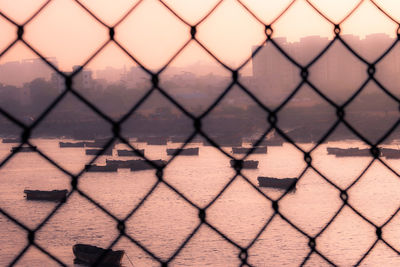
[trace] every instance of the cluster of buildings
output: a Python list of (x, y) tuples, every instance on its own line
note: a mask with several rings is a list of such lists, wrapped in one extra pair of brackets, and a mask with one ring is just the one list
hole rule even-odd
[[(62, 76), (55, 72), (43, 62), (39, 57), (35, 59), (26, 59), (19, 61), (6, 62), (0, 66), (0, 95), (6, 95), (24, 105), (30, 103), (31, 93), (31, 82), (36, 79), (40, 79), (46, 83), (50, 84), (58, 93), (62, 92), (65, 88), (65, 80)], [(99, 73), (94, 73), (92, 70), (84, 68), (73, 78), (73, 87), (82, 90), (101, 90), (107, 87), (111, 83), (122, 84), (129, 88), (130, 87), (144, 86), (145, 82), (149, 83), (149, 77), (141, 70), (137, 67), (133, 67), (128, 70), (109, 67), (103, 70), (98, 70)], [(56, 66), (57, 62), (55, 58), (45, 58)], [(77, 70), (81, 66), (73, 66), (72, 71), (65, 74), (70, 74)]]
[[(11, 61), (4, 63), (0, 65), (0, 83), (6, 85), (10, 85), (20, 87), (25, 83), (29, 82), (39, 77), (42, 77), (47, 80), (50, 78), (52, 71), (40, 58), (35, 58), (31, 59), (24, 59), (20, 61)], [(57, 60), (53, 57), (49, 57), (51, 58), (46, 58), (48, 61), (57, 66)]]
[[(367, 66), (363, 63), (337, 40), (309, 69), (308, 79), (322, 91), (335, 94), (339, 98), (349, 97), (345, 92), (356, 90), (368, 78)], [(291, 92), (301, 81), (300, 69), (290, 61), (271, 43), (266, 43), (252, 58), (253, 76), (243, 77), (250, 85), (249, 89), (255, 92), (258, 97), (263, 97), (278, 101)], [(29, 83), (36, 78), (42, 78), (60, 92), (65, 88), (64, 78), (53, 71), (40, 59), (25, 59), (21, 61), (8, 62), (0, 65), (0, 93), (4, 93), (12, 87), (14, 91), (19, 90), (20, 103), (29, 103), (30, 93)], [(135, 66), (129, 69), (108, 67), (102, 70), (93, 71), (89, 69), (83, 69), (74, 79), (74, 87), (81, 89), (103, 89), (111, 83), (123, 85), (127, 88), (147, 88), (151, 85), (149, 75), (140, 68)], [(174, 89), (176, 96), (193, 101), (206, 98), (215, 91), (218, 86), (224, 86), (230, 78), (211, 73), (207, 75), (202, 75), (198, 72), (194, 73), (174, 70), (172, 75), (168, 75), (166, 85)], [(332, 40), (318, 36), (302, 37), (298, 42), (289, 42), (283, 37), (273, 39), (288, 55), (304, 66), (314, 59), (318, 54)], [(372, 59), (369, 55), (383, 51), (396, 40), (385, 34), (381, 33), (369, 35), (362, 39), (354, 35), (340, 35), (357, 52), (371, 62), (378, 57)], [(400, 84), (400, 50), (395, 47), (386, 58), (378, 64), (376, 76), (387, 84), (392, 85)], [(54, 57), (46, 59), (57, 66), (57, 61)], [(72, 71), (76, 71), (80, 66), (74, 66)], [(253, 46), (253, 51), (259, 48)]]
[[(368, 77), (367, 71), (368, 66), (351, 53), (341, 42), (337, 40), (309, 69), (309, 74), (308, 79), (323, 92), (327, 92), (331, 95), (334, 94), (337, 99), (348, 97), (348, 91), (353, 91), (359, 88)], [(262, 47), (252, 58), (253, 76), (253, 90), (257, 91), (261, 96), (269, 97), (271, 99), (280, 99), (280, 96), (289, 94), (301, 81), (301, 69), (290, 61), (272, 44), (268, 43)], [(282, 37), (273, 39), (287, 54), (304, 67), (308, 64), (328, 45), (331, 40), (318, 36), (309, 36), (300, 39), (298, 42), (288, 42), (286, 38)], [(368, 61), (373, 62), (396, 40), (383, 33), (378, 33), (369, 35), (362, 39), (354, 35), (341, 35), (342, 38), (351, 48)], [(377, 66), (376, 78), (386, 81), (387, 84), (399, 84), (400, 80), (400, 49), (395, 47)], [(253, 51), (258, 48), (253, 46)]]

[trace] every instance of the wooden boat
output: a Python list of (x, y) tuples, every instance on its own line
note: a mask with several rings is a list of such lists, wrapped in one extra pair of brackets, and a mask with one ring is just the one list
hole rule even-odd
[[(259, 146), (282, 146), (284, 141), (283, 139), (278, 137), (274, 137), (274, 138), (267, 139), (263, 139), (258, 145)], [(252, 139), (251, 142), (252, 145), (254, 145), (256, 144), (258, 140), (256, 139)]]
[(381, 149), (382, 155), (388, 159), (399, 159), (400, 157), (400, 150), (398, 149), (382, 148)]
[(20, 143), (20, 138), (4, 138), (3, 140), (2, 138), (2, 143)]
[[(117, 169), (120, 168), (130, 168), (132, 172), (133, 171), (147, 170), (154, 169), (154, 168), (150, 163), (145, 160), (140, 159), (136, 160), (114, 160), (106, 159), (106, 163), (108, 167)], [(165, 165), (167, 161), (159, 160), (153, 160), (152, 162), (159, 166), (161, 165)]]
[[(95, 139), (91, 141), (85, 141), (84, 143), (86, 147), (97, 148), (102, 148), (112, 139), (110, 138), (105, 138), (101, 139)], [(111, 145), (111, 146), (115, 146), (113, 145), (120, 143), (120, 141), (115, 139)]]
[(260, 187), (267, 187), (281, 189), (288, 189), (292, 190), (295, 189), (298, 178), (279, 178), (265, 177), (259, 176), (258, 178), (258, 182)]
[(91, 142), (93, 141), (86, 141), (88, 142), (84, 142), (84, 146), (86, 147), (95, 148), (102, 148), (106, 145), (102, 143)]
[[(135, 151), (129, 150), (117, 150), (117, 155), (120, 156), (137, 156), (139, 155), (134, 152)], [(145, 150), (143, 149), (138, 149), (139, 152), (144, 155)]]
[(118, 169), (117, 166), (109, 165), (105, 165), (105, 166), (93, 164), (91, 165), (85, 165), (85, 171), (88, 172), (117, 172)]
[[(245, 160), (247, 161), (243, 161), (243, 164), (242, 169), (257, 169), (258, 167), (258, 163), (260, 162), (253, 160)], [(231, 167), (234, 167), (235, 166), (235, 162), (236, 161), (232, 160), (230, 162)]]
[(82, 264), (90, 266), (96, 265), (94, 266), (111, 267), (117, 267), (122, 266), (121, 262), (125, 252), (122, 250), (118, 250), (114, 251), (110, 249), (107, 250), (99, 247), (85, 244), (75, 244), (73, 247), (73, 252), (75, 256), (74, 264)]
[[(240, 147), (232, 147), (232, 153), (237, 154), (247, 154), (250, 150), (252, 148)], [(254, 149), (251, 154), (266, 154), (267, 152), (267, 146), (259, 146)]]
[(54, 190), (50, 191), (34, 190), (23, 190), (26, 195), (27, 200), (32, 200), (49, 201), (53, 201), (57, 202), (64, 201), (68, 192), (68, 190)]
[[(134, 160), (131, 167), (130, 168), (131, 171), (135, 171), (150, 170), (154, 169), (154, 167), (146, 161), (144, 160)], [(152, 162), (157, 165), (160, 166), (165, 165), (166, 163), (166, 161), (160, 160), (153, 160)]]
[(83, 147), (85, 146), (85, 142), (59, 142), (59, 147), (62, 148), (70, 148)]
[(136, 161), (137, 160), (114, 160), (106, 159), (106, 165), (111, 167), (122, 168), (132, 168), (134, 165)]
[(327, 151), (329, 155), (330, 154), (337, 156), (335, 157), (365, 157), (372, 156), (370, 150), (371, 149), (360, 149), (357, 147), (347, 148), (343, 148), (327, 147)]
[[(12, 147), (10, 151), (13, 152), (35, 152), (37, 151), (37, 147), (35, 146), (21, 146), (23, 147)], [(20, 149), (18, 151), (18, 148)]]
[(180, 149), (179, 148), (175, 149), (166, 149), (167, 155), (173, 155), (179, 151), (179, 155), (184, 155), (188, 156), (195, 155), (199, 155), (199, 149), (197, 146), (196, 148), (192, 148)]
[(335, 154), (340, 153), (341, 149), (342, 150), (341, 148), (331, 147), (327, 147), (327, 151), (329, 155), (337, 155)]

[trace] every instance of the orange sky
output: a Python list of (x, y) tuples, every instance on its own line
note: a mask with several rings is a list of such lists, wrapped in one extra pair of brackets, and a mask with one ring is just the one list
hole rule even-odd
[[(108, 39), (108, 30), (92, 18), (72, 0), (54, 0), (26, 27), (24, 38), (45, 56), (57, 57), (61, 70), (70, 70), (71, 66), (81, 64)], [(189, 38), (189, 28), (181, 22), (156, 0), (144, 0), (132, 14), (116, 28), (116, 38), (146, 66), (153, 69), (161, 67)], [(234, 0), (225, 0), (221, 6), (205, 21), (198, 28), (197, 38), (227, 64), (234, 67), (250, 56), (251, 46), (261, 43), (265, 37), (263, 33), (263, 26), (251, 16)], [(296, 41), (303, 36), (318, 35), (332, 38), (332, 26), (319, 15), (303, 0), (297, 0), (284, 16), (274, 24), (274, 37), (286, 36), (289, 41)], [(364, 36), (371, 33), (384, 32), (394, 37), (398, 26), (386, 17), (367, 0), (360, 7), (342, 26), (342, 33)], [(112, 25), (137, 1), (117, 0), (81, 0), (86, 5), (107, 24)], [(166, 3), (190, 23), (195, 23), (218, 1), (212, 0), (165, 0)], [(25, 21), (44, 1), (34, 0), (0, 0), (0, 10), (18, 23)], [(287, 0), (242, 0), (264, 23), (268, 23), (291, 1)], [(353, 7), (360, 1), (353, 0), (316, 0), (311, 1), (334, 21), (339, 21)], [(115, 66), (132, 65), (131, 61), (113, 45), (106, 48), (88, 67), (93, 68), (102, 68), (108, 65)], [(182, 66), (200, 61), (208, 62), (210, 58), (199, 46), (193, 43), (172, 64)], [(0, 50), (4, 49), (15, 37), (15, 27), (0, 17), (0, 30), (2, 34), (0, 41)], [(18, 45), (0, 59), (0, 63), (16, 59), (36, 57), (22, 45)], [(378, 4), (400, 22), (400, 0), (375, 0)]]

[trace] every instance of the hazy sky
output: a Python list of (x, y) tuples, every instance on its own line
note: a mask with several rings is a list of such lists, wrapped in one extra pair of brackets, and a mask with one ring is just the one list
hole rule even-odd
[[(70, 70), (71, 66), (81, 64), (108, 39), (108, 30), (96, 21), (72, 0), (54, 0), (26, 27), (24, 38), (45, 56), (56, 57), (62, 70)], [(116, 39), (149, 68), (160, 68), (189, 38), (189, 28), (176, 18), (161, 4), (155, 0), (144, 0), (132, 14), (116, 28)], [(260, 44), (265, 37), (263, 25), (259, 23), (234, 0), (225, 0), (221, 6), (205, 21), (198, 28), (198, 38), (224, 62), (235, 67), (249, 57), (252, 45)], [(273, 25), (275, 37), (286, 36), (290, 42), (296, 41), (303, 36), (318, 35), (333, 38), (332, 26), (317, 13), (303, 0), (297, 0), (284, 16)], [(364, 1), (360, 7), (342, 26), (342, 34), (355, 34), (363, 37), (367, 34), (381, 32), (394, 36), (398, 26), (386, 17), (368, 1)], [(107, 24), (112, 25), (137, 1), (119, 0), (82, 0), (82, 2)], [(217, 0), (164, 0), (167, 4), (189, 22), (194, 24), (212, 8)], [(0, 0), (0, 11), (19, 23), (24, 22), (44, 1), (34, 0)], [(292, 1), (286, 0), (241, 0), (262, 20), (267, 24)], [(359, 1), (349, 0), (313, 0), (312, 2), (334, 21), (339, 22)], [(109, 45), (88, 67), (101, 68), (108, 65), (115, 66), (131, 65), (131, 61), (113, 45)], [(180, 66), (202, 61), (207, 62), (211, 58), (193, 42), (177, 59), (173, 64)], [(0, 17), (0, 28), (1, 34), (0, 47), (2, 51), (15, 37), (16, 27)], [(36, 57), (21, 44), (12, 49), (0, 59), (0, 63), (16, 59)], [(400, 0), (375, 0), (378, 4), (400, 22)]]

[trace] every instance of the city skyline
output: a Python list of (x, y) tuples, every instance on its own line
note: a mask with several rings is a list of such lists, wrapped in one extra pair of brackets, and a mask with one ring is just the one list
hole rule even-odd
[[(284, 73), (287, 78), (279, 80), (292, 84), (299, 79), (298, 68), (282, 56), (269, 41), (267, 45), (263, 45), (261, 48), (239, 72), (240, 76), (247, 77), (253, 77), (256, 84), (266, 84), (270, 87), (277, 85), (274, 81), (266, 83), (267, 79), (276, 81), (279, 73)], [(7, 85), (20, 86), (37, 78), (51, 79), (54, 71), (50, 68), (39, 58), (32, 58), (0, 63), (0, 83)], [(341, 62), (337, 59), (341, 57), (350, 62), (345, 68), (356, 67), (356, 69), (347, 73), (354, 72), (352, 76), (358, 78), (353, 80), (359, 80), (366, 77), (365, 66), (346, 49), (340, 42), (336, 41), (319, 62), (311, 66), (311, 77), (322, 78), (328, 75), (333, 79), (339, 75)], [(286, 53), (300, 64), (306, 65), (332, 41), (326, 37), (318, 36), (306, 36), (295, 42), (291, 42), (285, 37), (272, 38)], [(384, 33), (369, 34), (364, 38), (354, 35), (347, 34), (340, 36), (345, 42), (367, 60), (372, 62), (392, 45), (395, 39)], [(102, 68), (94, 68), (95, 66), (89, 64), (84, 70), (90, 71), (93, 78), (109, 83), (117, 83), (124, 80), (149, 79), (148, 75), (140, 67), (133, 65), (114, 66), (110, 65)], [(178, 66), (173, 63), (163, 71), (161, 78), (169, 80), (173, 76), (191, 73), (196, 76), (205, 76), (211, 74), (219, 76), (230, 77), (230, 73), (215, 61), (211, 63), (204, 61), (197, 61), (196, 63)], [(390, 52), (393, 56), (383, 60), (378, 66), (384, 65), (385, 70), (377, 73), (379, 75), (390, 75), (390, 80), (395, 79), (396, 63), (389, 63), (395, 60), (400, 60), (399, 50), (396, 45)], [(46, 59), (58, 68), (58, 59), (53, 57)], [(333, 80), (322, 85), (326, 86), (333, 85)], [(389, 70), (387, 65), (394, 65), (393, 71)], [(259, 46), (255, 45), (251, 48), (255, 51)], [(65, 73), (71, 72), (77, 66), (73, 67)], [(330, 66), (328, 71), (327, 61), (331, 61)], [(277, 89), (281, 89), (279, 83)], [(318, 69), (314, 65), (319, 65)]]
[[(80, 65), (108, 39), (108, 29), (96, 21), (76, 3), (72, 1), (56, 0), (47, 5), (38, 16), (25, 27), (24, 39), (46, 57), (57, 57), (61, 70), (68, 71), (75, 65)], [(122, 44), (149, 69), (156, 70), (164, 64), (190, 37), (190, 28), (171, 14), (165, 6), (156, 1), (147, 0), (140, 3), (136, 9), (115, 30), (115, 38)], [(264, 26), (258, 22), (236, 1), (227, 0), (223, 2), (207, 19), (198, 26), (196, 37), (225, 63), (235, 68), (250, 56), (251, 46), (261, 44), (265, 39)], [(296, 1), (283, 16), (273, 24), (274, 37), (286, 37), (289, 42), (297, 41), (302, 37), (316, 35), (330, 38), (334, 37), (333, 26), (318, 14), (306, 1)], [(363, 38), (369, 34), (384, 33), (394, 37), (397, 31), (397, 25), (384, 15), (369, 1), (364, 1), (350, 17), (341, 24), (341, 34), (353, 34)], [(194, 24), (214, 6), (217, 1), (166, 1), (170, 8), (190, 23)], [(139, 1), (121, 1), (110, 4), (105, 1), (96, 1), (96, 5), (88, 1), (81, 1), (108, 25), (113, 25), (123, 15), (127, 8)], [(267, 2), (248, 0), (243, 2), (264, 23), (270, 23), (291, 1)], [(89, 64), (101, 69), (108, 65), (132, 65), (132, 60), (111, 43)], [(334, 22), (339, 22), (359, 1), (342, 1), (333, 3), (325, 0), (312, 2)], [(40, 2), (23, 1), (25, 7), (9, 1), (2, 1), (0, 5), (0, 9), (18, 23), (23, 22), (40, 6)], [(210, 61), (210, 57), (193, 41), (173, 63), (180, 65), (186, 65), (202, 60)], [(25, 58), (32, 58), (32, 52), (21, 44), (17, 44), (1, 58), (0, 62)], [(4, 19), (0, 18), (4, 38), (0, 44), (0, 50), (4, 49), (16, 36), (16, 27)], [(382, 8), (396, 18), (399, 4), (392, 1), (376, 1)]]

